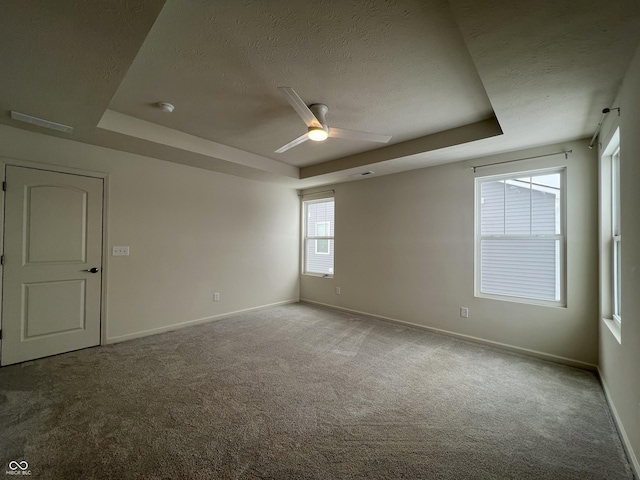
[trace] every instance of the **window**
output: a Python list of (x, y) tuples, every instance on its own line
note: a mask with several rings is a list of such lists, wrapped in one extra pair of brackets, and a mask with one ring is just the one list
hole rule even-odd
[(612, 311), (613, 319), (621, 324), (621, 245), (620, 222), (620, 148), (618, 144), (611, 156), (611, 231), (612, 257), (612, 276), (611, 280), (613, 299), (613, 307)]
[(600, 297), (601, 317), (618, 342), (621, 343), (621, 326), (622, 322), (621, 301), (621, 207), (621, 177), (620, 173), (621, 151), (620, 131), (616, 128), (606, 146), (601, 152), (600, 165), (600, 227), (599, 231), (600, 249), (599, 255), (600, 271)]
[(552, 305), (564, 305), (564, 253), (565, 249), (564, 216), (564, 169), (550, 170), (480, 178), (476, 178), (476, 295), (500, 299)]
[(334, 221), (335, 203), (333, 198), (326, 198), (319, 200), (307, 201), (303, 203), (304, 219), (304, 243), (303, 247), (304, 255), (304, 268), (303, 273), (327, 276), (333, 275), (334, 271)]
[(620, 234), (620, 147), (619, 136), (614, 136), (611, 147), (613, 151), (607, 159), (611, 165), (611, 210), (610, 214), (611, 220), (611, 272), (612, 310), (612, 315), (614, 320), (619, 323), (622, 323), (622, 315), (620, 311), (621, 301), (620, 289), (621, 279), (621, 242), (622, 238)]

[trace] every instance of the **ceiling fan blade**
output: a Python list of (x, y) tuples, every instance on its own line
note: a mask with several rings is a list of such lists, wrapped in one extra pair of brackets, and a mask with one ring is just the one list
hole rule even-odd
[(277, 87), (278, 89), (302, 119), (308, 127), (322, 127), (317, 119), (308, 107), (304, 102), (291, 87)]
[(329, 137), (340, 138), (373, 142), (380, 143), (387, 143), (391, 140), (392, 136), (351, 130), (339, 128), (331, 127), (329, 133)]
[(290, 142), (276, 150), (275, 153), (283, 153), (288, 150), (308, 140), (308, 136), (306, 133)]

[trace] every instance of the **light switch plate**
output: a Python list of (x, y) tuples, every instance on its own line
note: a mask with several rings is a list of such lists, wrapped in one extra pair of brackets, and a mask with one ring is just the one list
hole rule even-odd
[(129, 256), (129, 246), (113, 246), (112, 249), (112, 256)]

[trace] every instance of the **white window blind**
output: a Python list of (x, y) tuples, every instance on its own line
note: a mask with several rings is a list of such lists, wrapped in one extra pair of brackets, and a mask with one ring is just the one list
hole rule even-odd
[(333, 275), (334, 271), (334, 229), (335, 203), (333, 198), (304, 202), (305, 231), (303, 248), (304, 252), (304, 273), (324, 275)]
[(565, 243), (562, 207), (563, 171), (551, 171), (495, 177), (477, 178), (477, 191), (478, 197), (476, 215), (477, 227), (476, 242), (476, 293), (482, 296), (491, 296), (517, 298), (543, 303), (561, 304), (563, 300), (564, 247)]

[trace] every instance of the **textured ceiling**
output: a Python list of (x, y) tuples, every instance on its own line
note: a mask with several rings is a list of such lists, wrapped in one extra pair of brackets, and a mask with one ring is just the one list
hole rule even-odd
[(0, 107), (4, 117), (12, 110), (74, 126), (77, 132), (93, 130), (103, 114), (161, 9), (165, 1), (144, 0), (123, 2), (113, 2), (77, 0), (59, 1), (1, 0), (0, 5), (0, 59), (2, 67), (0, 78)]
[[(401, 2), (301, 0), (271, 0), (267, 2), (169, 2), (163, 10), (110, 105), (112, 110), (299, 166), (312, 164), (375, 148), (378, 144), (333, 138), (322, 144), (308, 142), (283, 154), (272, 152), (307, 131), (306, 126), (277, 90), (276, 86), (292, 86), (307, 103), (323, 103), (329, 105), (328, 124), (346, 128), (393, 135), (394, 143), (492, 118), (493, 111), (446, 0), (406, 0)], [(165, 115), (154, 106), (159, 101), (169, 101), (177, 107), (173, 114)]]
[[(404, 0), (333, 1), (323, 0), (218, 1), (144, 0), (67, 0), (51, 2), (4, 0), (0, 4), (0, 58), (4, 69), (0, 81), (0, 123), (38, 132), (240, 176), (302, 188), (349, 180), (349, 174), (372, 169), (379, 175), (591, 136), (602, 111), (610, 103), (640, 40), (640, 3), (636, 0), (553, 0), (521, 2), (506, 0)], [(329, 105), (328, 125), (394, 135), (389, 146), (332, 138), (320, 144), (308, 142), (279, 156), (272, 151), (306, 131), (303, 123), (275, 87), (292, 86), (307, 103), (321, 102)], [(75, 127), (73, 134), (64, 134), (17, 122), (9, 117), (10, 109)], [(168, 116), (154, 106), (160, 100), (176, 104), (176, 111)]]

